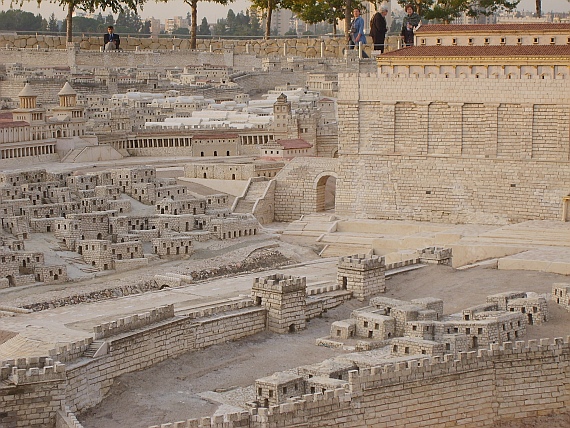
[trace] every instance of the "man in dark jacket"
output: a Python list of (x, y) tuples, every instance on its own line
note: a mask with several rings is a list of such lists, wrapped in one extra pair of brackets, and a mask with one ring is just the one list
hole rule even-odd
[(383, 6), (380, 9), (380, 11), (375, 13), (371, 20), (370, 27), (371, 28), (370, 33), (374, 43), (374, 49), (383, 53), (384, 51), (385, 36), (387, 31), (387, 25), (386, 16), (388, 12), (387, 8)]
[(114, 27), (109, 25), (108, 29), (108, 33), (104, 35), (104, 49), (105, 51), (114, 50), (118, 50), (119, 48), (120, 43), (120, 39), (119, 35), (114, 33)]

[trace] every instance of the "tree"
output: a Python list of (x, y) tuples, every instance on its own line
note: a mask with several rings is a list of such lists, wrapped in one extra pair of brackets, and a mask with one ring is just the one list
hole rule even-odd
[(41, 15), (34, 15), (33, 13), (21, 11), (22, 10), (9, 9), (9, 10), (0, 12), (0, 26), (3, 30), (24, 31), (41, 31), (43, 22)]
[(151, 21), (149, 20), (145, 20), (142, 26), (142, 28), (140, 32), (143, 34), (151, 34)]
[[(291, 9), (300, 19), (309, 24), (316, 24), (322, 22), (327, 22), (333, 26), (333, 34), (336, 34), (337, 30), (337, 21), (345, 18), (345, 9), (346, 5), (345, 0), (297, 0), (291, 5)], [(364, 8), (363, 4), (359, 1), (352, 2), (352, 7)]]
[(102, 29), (101, 23), (95, 19), (83, 17), (74, 17), (74, 27), (76, 32), (87, 33), (93, 33), (100, 32)]
[(211, 33), (208, 22), (206, 17), (203, 17), (201, 24), (198, 28), (197, 30), (197, 34), (200, 35), (211, 35)]
[[(460, 16), (465, 12), (468, 16), (475, 17), (481, 15), (489, 16), (499, 11), (504, 10), (510, 11), (516, 8), (521, 0), (481, 0), (474, 2), (471, 0), (422, 0), (416, 3), (416, 12), (423, 18), (427, 20), (434, 20), (445, 23), (450, 23), (455, 18)], [(398, 0), (398, 4), (405, 6), (409, 0)]]
[(138, 14), (127, 9), (123, 12), (120, 12), (118, 16), (115, 24), (115, 28), (117, 32), (126, 33), (139, 33), (142, 27), (142, 22)]
[(52, 13), (48, 21), (47, 31), (52, 32), (59, 32), (60, 28), (59, 29), (59, 25), (54, 13)]
[(536, 14), (536, 15), (539, 19), (541, 16), (541, 0), (535, 0)]
[[(66, 9), (67, 9), (66, 26), (66, 38), (67, 42), (72, 42), (73, 18), (73, 14), (76, 10), (80, 10), (89, 12), (93, 12), (97, 9), (105, 10), (109, 9), (114, 13), (123, 12), (127, 10), (131, 10), (136, 11), (144, 2), (144, 0), (50, 0), (50, 2), (58, 4)], [(21, 6), (26, 2), (32, 1), (30, 0), (11, 0), (11, 6), (15, 4)], [(43, 0), (36, 0), (39, 6)]]
[(185, 27), (180, 27), (182, 28), (177, 28), (172, 31), (172, 34), (175, 35), (189, 35), (189, 29)]
[(270, 37), (271, 33), (272, 15), (273, 11), (281, 9), (291, 9), (292, 4), (296, 0), (251, 0), (252, 6), (258, 10), (263, 12), (266, 22), (264, 33), (264, 38), (267, 39)]
[[(197, 27), (198, 29), (197, 20), (197, 7), (199, 0), (183, 0), (183, 2), (189, 5), (191, 9), (190, 39), (190, 49), (196, 49), (196, 45)], [(204, 1), (214, 2), (222, 5), (226, 5), (234, 0), (201, 0)], [(142, 0), (130, 0), (133, 1), (144, 1)], [(160, 0), (166, 2), (169, 0)]]
[(105, 25), (110, 26), (114, 26), (115, 22), (114, 18), (112, 14), (108, 14), (105, 18)]

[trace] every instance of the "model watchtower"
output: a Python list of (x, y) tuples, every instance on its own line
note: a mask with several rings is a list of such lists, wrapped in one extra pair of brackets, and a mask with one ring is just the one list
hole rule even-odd
[(353, 297), (361, 301), (368, 299), (371, 296), (385, 291), (385, 263), (382, 257), (373, 255), (369, 256), (362, 254), (346, 256), (339, 258), (337, 270), (337, 279), (339, 287), (353, 292)]
[(279, 274), (275, 274), (261, 278), (255, 278), (252, 289), (252, 298), (256, 305), (265, 307), (267, 310), (267, 328), (271, 331), (278, 333), (294, 332), (305, 328), (306, 288), (306, 278)]

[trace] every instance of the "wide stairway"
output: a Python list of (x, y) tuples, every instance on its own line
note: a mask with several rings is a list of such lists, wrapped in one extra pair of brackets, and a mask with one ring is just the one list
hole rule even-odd
[(249, 187), (245, 196), (239, 200), (233, 212), (236, 213), (252, 213), (254, 205), (258, 199), (262, 197), (266, 189), (269, 184), (269, 181), (261, 181), (257, 182), (251, 182)]

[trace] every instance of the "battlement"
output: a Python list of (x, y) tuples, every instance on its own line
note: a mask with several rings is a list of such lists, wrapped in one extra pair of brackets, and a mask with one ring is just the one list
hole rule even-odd
[(420, 261), (426, 263), (445, 264), (449, 263), (452, 256), (452, 250), (449, 248), (438, 247), (432, 246), (434, 247), (428, 247), (421, 250), (419, 255)]
[(94, 336), (96, 340), (110, 337), (122, 333), (137, 329), (174, 317), (174, 304), (166, 305), (141, 314), (137, 314), (116, 320), (111, 322), (98, 325), (93, 328)]
[(42, 382), (65, 379), (65, 365), (59, 362), (54, 362), (50, 359), (46, 359), (45, 362), (49, 364), (41, 368), (39, 367), (27, 367), (28, 360), (23, 367), (15, 365), (13, 366), (7, 363), (0, 368), (0, 379), (5, 380), (16, 385), (28, 384)]
[(388, 361), (382, 365), (349, 372), (349, 380), (351, 391), (360, 391), (398, 383), (408, 382), (417, 380), (486, 368), (490, 367), (489, 363), (501, 358), (516, 355), (517, 360), (522, 360), (544, 356), (570, 352), (570, 335), (565, 338), (545, 339), (524, 341), (506, 342), (501, 346), (497, 344), (491, 344), (489, 349), (479, 349), (478, 351), (460, 352), (455, 360), (453, 355), (447, 354), (442, 357), (414, 359), (392, 363)]
[(277, 273), (266, 277), (255, 277), (253, 285), (253, 289), (259, 289), (275, 291), (283, 293), (284, 292), (291, 292), (301, 290), (306, 288), (306, 277), (299, 277)]
[(56, 361), (62, 362), (63, 363), (72, 361), (82, 356), (89, 347), (93, 341), (93, 338), (89, 337), (88, 338), (81, 340), (69, 343), (65, 345), (56, 347), (56, 348), (49, 351), (48, 352), (49, 357)]
[(374, 255), (356, 254), (357, 255), (345, 256), (339, 257), (338, 264), (338, 268), (342, 269), (370, 270), (385, 267), (385, 261), (384, 257)]
[[(180, 421), (168, 424), (167, 425), (171, 428), (227, 428), (247, 426), (250, 425), (244, 425), (244, 422), (249, 423), (250, 417), (250, 412), (244, 411), (242, 412), (230, 413), (222, 415), (215, 415), (211, 417), (203, 417), (199, 419), (189, 419), (185, 421)], [(167, 426), (163, 424), (161, 425), (154, 425), (148, 428), (158, 428)]]
[(227, 303), (223, 304), (205, 308), (192, 311), (185, 314), (188, 318), (192, 319), (203, 318), (212, 316), (223, 313), (251, 307), (254, 306), (254, 302), (251, 300), (241, 300), (237, 302)]

